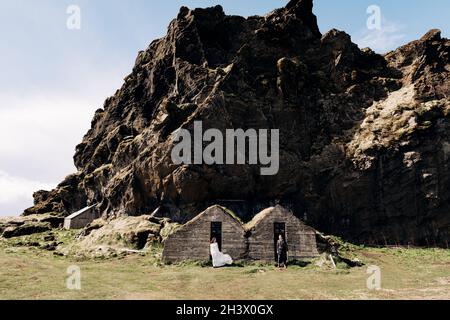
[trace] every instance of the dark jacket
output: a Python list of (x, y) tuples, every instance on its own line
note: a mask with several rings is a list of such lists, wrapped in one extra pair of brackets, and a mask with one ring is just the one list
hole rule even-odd
[(288, 251), (288, 247), (285, 241), (283, 240), (278, 240), (277, 243), (277, 253), (279, 254), (284, 253)]
[(287, 260), (287, 256), (288, 248), (287, 243), (283, 240), (278, 240), (277, 243), (277, 259), (278, 263), (282, 263), (286, 264)]

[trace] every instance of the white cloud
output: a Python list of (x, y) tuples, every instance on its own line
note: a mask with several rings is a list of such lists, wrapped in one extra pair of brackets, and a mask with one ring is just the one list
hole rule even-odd
[[(62, 70), (40, 74), (39, 79), (31, 79), (25, 75), (21, 76), (23, 82), (18, 82), (14, 73), (10, 73), (11, 77), (0, 72), (0, 138), (0, 171), (9, 176), (7, 181), (4, 175), (1, 192), (7, 189), (15, 192), (5, 192), (0, 203), (0, 215), (19, 214), (26, 208), (32, 205), (31, 197), (33, 192), (50, 185), (56, 186), (56, 182), (60, 182), (68, 175), (77, 171), (72, 161), (76, 145), (81, 142), (83, 137), (89, 129), (95, 110), (103, 106), (104, 100), (118, 89), (123, 82), (124, 75), (132, 68), (128, 65), (132, 59), (117, 58), (117, 63), (111, 63), (115, 68), (95, 65), (91, 60), (81, 57), (74, 63), (70, 63)], [(22, 66), (18, 69), (25, 73), (27, 67)]]
[(17, 215), (32, 204), (32, 193), (41, 189), (52, 189), (66, 176), (76, 171), (72, 161), (75, 148), (89, 128), (96, 107), (94, 101), (77, 99), (73, 97), (41, 96), (7, 97), (0, 95), (0, 215)]
[(0, 171), (0, 216), (9, 216), (16, 215), (24, 211), (23, 210), (32, 205), (32, 193), (38, 190), (52, 190), (56, 185), (56, 183), (53, 184), (30, 180), (25, 178), (12, 176), (5, 172)]
[[(0, 96), (1, 105), (0, 109), (0, 161), (0, 169), (15, 176), (25, 176), (33, 180), (54, 180), (58, 178), (62, 178), (74, 170), (72, 158), (75, 145), (81, 141), (82, 137), (87, 131), (96, 108), (91, 106), (90, 102), (82, 100), (77, 101), (72, 97), (57, 97), (35, 96), (12, 98)], [(50, 175), (43, 175), (38, 171), (45, 170), (45, 166)], [(67, 171), (63, 175), (59, 171), (63, 169)], [(63, 161), (62, 165), (57, 163)], [(22, 173), (28, 171), (26, 175)]]
[[(12, 215), (21, 213), (23, 209), (32, 205), (32, 193), (42, 188), (53, 187), (66, 176), (76, 171), (73, 162), (75, 147), (80, 142), (90, 126), (95, 110), (103, 106), (104, 99), (113, 94), (123, 84), (123, 78), (131, 71), (138, 49), (144, 48), (152, 37), (152, 31), (144, 28), (135, 28), (135, 18), (132, 25), (125, 23), (119, 34), (114, 33), (116, 19), (108, 18), (103, 9), (110, 6), (108, 0), (82, 5), (83, 11), (89, 12), (83, 21), (82, 30), (75, 31), (66, 29), (67, 12), (67, 4), (56, 4), (51, 1), (45, 1), (37, 6), (29, 1), (19, 1), (0, 1), (0, 24), (5, 25), (0, 30), (0, 51), (2, 55), (0, 62), (0, 191), (0, 215)], [(125, 12), (118, 7), (114, 12), (120, 16)], [(150, 36), (146, 41), (136, 41), (144, 36)]]
[(402, 33), (405, 27), (397, 23), (391, 22), (383, 18), (380, 30), (376, 29), (370, 30), (367, 28), (359, 32), (359, 33), (355, 38), (355, 42), (362, 48), (368, 47), (377, 52), (381, 53), (385, 53), (389, 51), (393, 50), (402, 45), (406, 35)]

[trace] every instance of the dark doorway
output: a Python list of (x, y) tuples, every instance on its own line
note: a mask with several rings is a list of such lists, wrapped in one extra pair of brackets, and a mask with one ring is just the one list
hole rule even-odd
[(219, 248), (220, 251), (222, 251), (222, 222), (212, 222), (211, 225), (211, 234), (210, 238), (212, 241), (212, 238), (216, 238)]
[(280, 234), (286, 242), (286, 224), (284, 223), (276, 223), (278, 222), (274, 223), (274, 249), (275, 261), (278, 261), (277, 247), (277, 243), (279, 239)]

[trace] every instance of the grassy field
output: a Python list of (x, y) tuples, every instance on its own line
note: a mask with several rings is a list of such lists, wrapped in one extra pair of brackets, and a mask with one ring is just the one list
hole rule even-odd
[[(305, 267), (293, 266), (286, 270), (279, 270), (269, 265), (249, 265), (215, 269), (190, 263), (182, 265), (164, 266), (159, 262), (160, 250), (156, 249), (144, 255), (137, 254), (109, 259), (79, 259), (62, 257), (38, 248), (21, 246), (17, 241), (12, 245), (3, 241), (0, 245), (0, 299), (450, 299), (450, 250), (432, 249), (376, 249), (358, 248), (354, 253), (365, 262), (366, 266), (351, 269), (339, 264), (337, 269), (317, 266), (313, 263)], [(367, 265), (378, 265), (381, 269), (382, 289), (378, 291), (367, 290)], [(66, 288), (67, 268), (73, 264), (81, 269), (81, 290), (70, 290)]]

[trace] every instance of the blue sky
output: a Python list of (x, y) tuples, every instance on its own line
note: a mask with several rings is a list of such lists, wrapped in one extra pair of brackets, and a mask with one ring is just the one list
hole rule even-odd
[[(163, 36), (169, 23), (177, 14), (180, 6), (203, 7), (221, 4), (227, 14), (245, 15), (262, 15), (288, 3), (280, 0), (216, 0), (192, 1), (170, 0), (161, 1), (139, 0), (0, 0), (0, 137), (0, 215), (15, 215), (31, 204), (31, 192), (41, 188), (52, 188), (68, 174), (74, 171), (72, 158), (75, 147), (89, 127), (94, 111), (103, 105), (103, 101), (120, 87), (124, 78), (131, 70), (138, 51), (146, 48), (153, 39)], [(348, 32), (354, 41), (362, 46), (370, 46), (379, 52), (384, 52), (420, 37), (431, 28), (439, 28), (448, 38), (450, 30), (450, 0), (423, 1), (419, 0), (347, 0), (343, 1), (315, 0), (315, 10), (322, 34), (333, 27)], [(381, 9), (382, 29), (373, 31), (365, 27), (368, 16), (366, 10), (371, 5), (378, 5)], [(68, 17), (66, 10), (69, 5), (78, 5), (81, 10), (81, 30), (67, 30), (66, 23)]]

